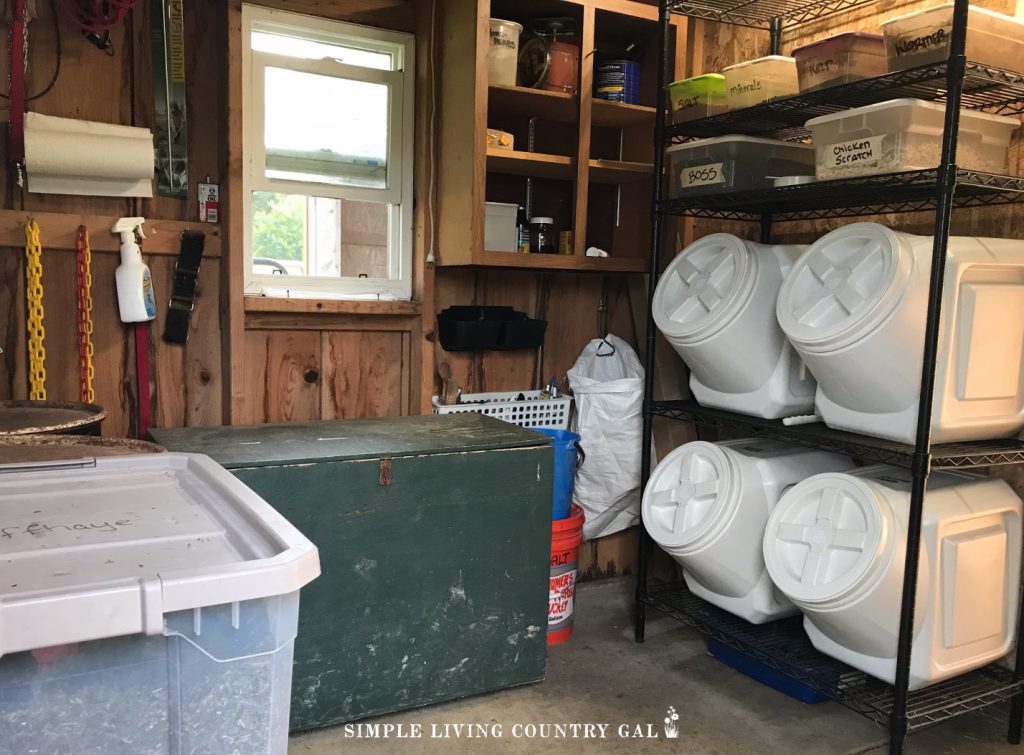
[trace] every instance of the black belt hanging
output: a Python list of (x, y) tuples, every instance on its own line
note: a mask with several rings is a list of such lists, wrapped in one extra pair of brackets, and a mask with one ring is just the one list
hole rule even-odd
[(204, 246), (205, 234), (197, 231), (184, 231), (180, 237), (180, 247), (175, 269), (173, 284), (163, 336), (164, 340), (173, 343), (186, 343), (188, 336), (190, 319), (193, 308), (197, 280)]

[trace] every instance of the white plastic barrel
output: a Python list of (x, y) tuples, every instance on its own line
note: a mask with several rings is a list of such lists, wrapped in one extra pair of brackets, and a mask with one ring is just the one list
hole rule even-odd
[[(781, 287), (777, 308), (778, 323), (817, 380), (816, 408), (828, 426), (908, 443), (914, 443), (922, 368), (932, 238), (896, 232), (876, 223), (855, 223), (825, 234), (802, 255)], [(1024, 240), (950, 236), (945, 272), (931, 440), (937, 443), (1007, 436), (1024, 428), (1024, 398), (1022, 394), (1022, 364), (1024, 337)]]
[(642, 500), (643, 523), (653, 539), (682, 565), (687, 586), (695, 594), (713, 604), (753, 623), (762, 623), (796, 613), (794, 606), (774, 587), (765, 568), (762, 553), (763, 536), (768, 517), (783, 491), (797, 482), (824, 471), (852, 469), (853, 463), (846, 457), (769, 440), (747, 439), (717, 443), (694, 441), (672, 451), (653, 471)]
[(490, 19), (488, 64), (489, 84), (512, 86), (516, 85), (516, 79), (519, 43), (520, 36), (523, 28), (519, 23), (495, 18)]
[[(764, 562), (776, 586), (805, 613), (804, 626), (816, 649), (889, 683), (894, 682), (911, 481), (909, 470), (878, 465), (848, 473), (825, 473), (806, 480), (785, 493), (769, 519), (764, 538)], [(946, 472), (931, 474), (924, 504), (920, 566), (909, 687), (920, 688), (984, 665), (1005, 655), (1013, 644), (1021, 554), (1021, 502), (1004, 480), (971, 474)]]
[(669, 265), (658, 283), (653, 302), (653, 315), (657, 326), (690, 369), (690, 387), (696, 401), (705, 405), (772, 419), (813, 412), (815, 383), (783, 335), (774, 316), (775, 302), (784, 277), (805, 246), (766, 246), (722, 232), (703, 237), (686, 247)]

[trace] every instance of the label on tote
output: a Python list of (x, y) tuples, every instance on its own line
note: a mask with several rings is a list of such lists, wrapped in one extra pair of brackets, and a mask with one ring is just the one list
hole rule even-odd
[(859, 166), (877, 166), (882, 159), (882, 143), (887, 135), (877, 135), (828, 145), (825, 149), (823, 158), (827, 167), (834, 168), (853, 168)]
[(681, 170), (680, 177), (680, 184), (681, 188), (690, 188), (707, 185), (711, 185), (725, 183), (726, 179), (723, 169), (723, 163), (717, 163), (686, 167)]

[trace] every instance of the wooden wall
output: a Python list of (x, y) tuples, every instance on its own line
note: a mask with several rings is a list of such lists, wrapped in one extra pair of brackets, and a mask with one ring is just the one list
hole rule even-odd
[[(114, 271), (120, 260), (106, 232), (118, 216), (142, 215), (150, 219), (195, 221), (195, 178), (210, 175), (215, 182), (220, 174), (221, 152), (216, 125), (222, 93), (216, 85), (224, 46), (219, 0), (194, 0), (184, 4), (188, 89), (190, 195), (187, 199), (157, 198), (140, 200), (31, 194), (21, 190), (6, 165), (5, 142), (0, 148), (4, 168), (0, 191), (0, 210), (25, 212), (5, 215), (4, 224), (39, 213), (44, 237), (87, 221), (95, 243), (109, 248), (93, 254), (94, 333), (97, 401), (109, 411), (103, 433), (115, 436), (134, 435), (138, 392), (134, 367), (134, 341), (117, 316)], [(60, 76), (52, 91), (30, 103), (30, 110), (44, 114), (150, 127), (154, 124), (148, 3), (144, 3), (110, 34), (114, 53), (109, 56), (92, 45), (60, 14), (62, 60)], [(155, 422), (162, 425), (192, 425), (218, 423), (222, 417), (221, 335), (219, 301), (221, 262), (218, 251), (203, 259), (190, 339), (184, 346), (164, 343), (160, 338), (173, 269), (173, 256), (148, 254), (161, 313), (151, 328), (152, 390)], [(59, 400), (78, 400), (78, 380), (75, 254), (67, 249), (44, 248), (43, 256), (48, 398)], [(0, 362), (0, 398), (26, 397), (23, 248), (0, 246), (0, 316), (3, 322)], [(30, 23), (28, 94), (39, 93), (51, 76), (56, 50), (51, 5), (39, 2), (40, 17)], [(0, 80), (7, 81), (9, 57), (6, 46), (0, 60)], [(9, 32), (5, 22), (2, 32), (5, 41)]]

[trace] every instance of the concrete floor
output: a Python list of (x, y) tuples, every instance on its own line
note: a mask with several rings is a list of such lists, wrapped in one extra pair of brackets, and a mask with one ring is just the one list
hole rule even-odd
[[(652, 753), (679, 752), (708, 754), (769, 753), (885, 753), (887, 732), (835, 703), (805, 705), (761, 685), (708, 657), (702, 637), (672, 620), (653, 613), (644, 645), (633, 643), (631, 624), (632, 579), (626, 578), (581, 585), (578, 592), (575, 635), (568, 643), (549, 650), (547, 677), (542, 683), (373, 719), (367, 722), (422, 726), (421, 739), (346, 738), (344, 726), (293, 736), (290, 751), (294, 755), (323, 755), (338, 753), (546, 753), (553, 752)], [(911, 735), (907, 748), (910, 753), (953, 753), (960, 755), (1024, 752), (1005, 743), (1005, 714), (1005, 705), (990, 709), (990, 717), (979, 713), (966, 715)], [(605, 739), (516, 738), (519, 724), (557, 723), (608, 723)], [(679, 713), (679, 744), (659, 739), (619, 738), (620, 725), (627, 733), (660, 734), (669, 705)], [(501, 735), (484, 738), (431, 738), (432, 726), (442, 733), (446, 724), (475, 724)]]

